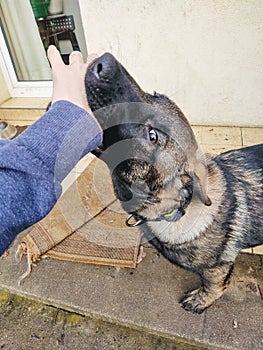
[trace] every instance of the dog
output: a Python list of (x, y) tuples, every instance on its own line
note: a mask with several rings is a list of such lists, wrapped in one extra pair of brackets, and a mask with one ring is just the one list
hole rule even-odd
[(160, 253), (172, 263), (201, 276), (201, 287), (186, 293), (181, 302), (184, 309), (196, 313), (201, 313), (222, 295), (229, 282), (236, 257), (241, 249), (252, 247), (263, 244), (262, 224), (263, 220), (263, 144), (226, 152), (214, 157), (204, 155), (198, 145), (190, 125), (183, 113), (176, 104), (164, 95), (156, 93), (152, 95), (144, 92), (121, 64), (110, 53), (105, 53), (89, 66), (85, 78), (86, 91), (89, 105), (103, 128), (103, 144), (94, 151), (95, 155), (107, 163), (111, 171), (113, 184), (116, 195), (129, 215), (126, 222), (127, 226), (139, 226), (143, 234)]

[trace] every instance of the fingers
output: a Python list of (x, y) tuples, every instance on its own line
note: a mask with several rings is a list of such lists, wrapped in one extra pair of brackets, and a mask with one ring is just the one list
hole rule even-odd
[(78, 51), (74, 51), (70, 54), (69, 59), (69, 63), (70, 65), (76, 63), (84, 63), (82, 54), (80, 54), (82, 53)]
[[(61, 56), (59, 50), (55, 46), (51, 45), (48, 49), (47, 54), (51, 65), (52, 71), (53, 86), (52, 103), (61, 100), (66, 100), (71, 102), (85, 109), (90, 113), (91, 113), (90, 107), (89, 107), (85, 90), (85, 75), (87, 68), (87, 63), (84, 63), (82, 54), (78, 51), (74, 51), (70, 54), (69, 59), (69, 65), (64, 64)], [(93, 55), (88, 57), (88, 63), (94, 60), (95, 56)]]
[(62, 60), (62, 58), (60, 54), (60, 53), (54, 45), (51, 45), (48, 47), (47, 54), (52, 69), (57, 67), (62, 64), (63, 66), (64, 64)]
[[(60, 65), (65, 65), (63, 61), (60, 53), (58, 50), (54, 45), (50, 45), (48, 48), (47, 53), (48, 58), (51, 65), (52, 69), (57, 67)], [(83, 57), (81, 52), (78, 51), (74, 51), (70, 54), (69, 59), (69, 65), (70, 65), (74, 63), (84, 63)], [(87, 57), (87, 60), (85, 64), (86, 67), (90, 65), (98, 56), (97, 54), (92, 54)]]
[[(52, 69), (57, 67), (60, 65), (61, 65), (65, 66), (60, 53), (57, 48), (53, 45), (51, 45), (48, 47), (47, 54), (48, 58), (51, 65)], [(77, 62), (78, 63), (84, 63), (83, 61), (83, 57), (80, 51), (74, 51), (70, 54), (69, 59), (69, 63), (70, 65)]]

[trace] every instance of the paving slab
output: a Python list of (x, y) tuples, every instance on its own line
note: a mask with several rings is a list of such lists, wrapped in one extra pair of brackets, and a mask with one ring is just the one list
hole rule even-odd
[(263, 298), (262, 294), (263, 286), (263, 257), (260, 255), (254, 255), (241, 253), (236, 263), (233, 277), (230, 286), (222, 298), (213, 306), (206, 311), (203, 332), (203, 339), (206, 344), (221, 344), (227, 349), (239, 349), (250, 350), (263, 349)]
[(262, 256), (246, 254), (241, 254), (237, 262), (231, 284), (223, 297), (201, 315), (197, 315), (184, 311), (178, 303), (185, 291), (199, 286), (199, 278), (195, 275), (172, 265), (157, 253), (155, 249), (146, 244), (146, 256), (136, 269), (101, 266), (46, 259), (40, 261), (19, 288), (17, 283), (19, 276), (26, 270), (26, 258), (20, 264), (14, 259), (15, 250), (24, 233), (22, 233), (13, 244), (7, 256), (0, 258), (0, 288), (66, 310), (123, 326), (181, 341), (190, 344), (198, 344), (210, 349), (221, 348), (237, 350), (263, 349), (263, 302), (262, 298), (263, 282), (263, 269)]

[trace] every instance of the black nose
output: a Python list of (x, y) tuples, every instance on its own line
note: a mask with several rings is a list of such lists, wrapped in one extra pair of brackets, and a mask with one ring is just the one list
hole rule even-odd
[(97, 79), (109, 79), (113, 76), (116, 69), (118, 63), (114, 57), (109, 53), (105, 53), (105, 54), (98, 58), (93, 64), (91, 68), (91, 70), (94, 74)]

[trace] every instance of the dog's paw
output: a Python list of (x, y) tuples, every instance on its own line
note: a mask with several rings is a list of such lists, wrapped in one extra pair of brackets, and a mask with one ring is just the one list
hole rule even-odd
[(202, 289), (204, 288), (200, 288), (186, 293), (184, 297), (181, 301), (180, 303), (183, 308), (187, 311), (192, 311), (190, 312), (201, 314), (207, 307), (211, 305), (211, 302), (208, 302), (208, 294)]

